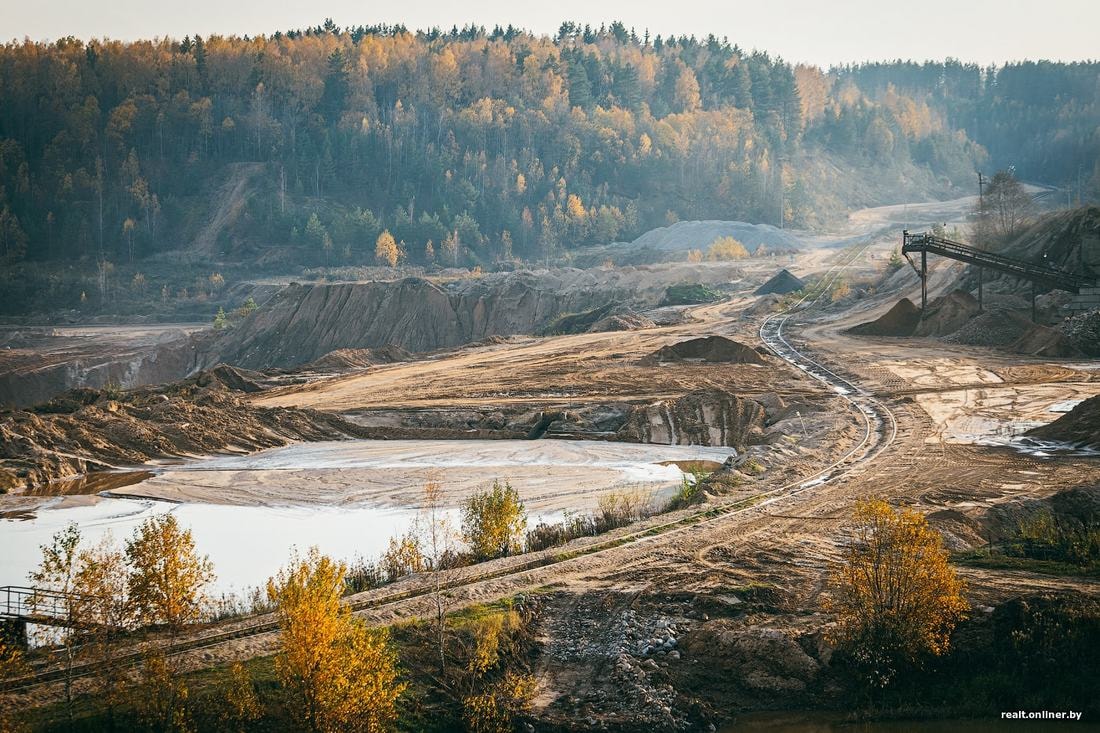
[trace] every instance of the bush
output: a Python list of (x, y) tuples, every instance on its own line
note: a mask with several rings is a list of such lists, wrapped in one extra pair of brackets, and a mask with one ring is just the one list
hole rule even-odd
[(716, 239), (709, 247), (707, 253), (707, 259), (713, 261), (730, 261), (744, 259), (749, 257), (749, 252), (743, 244), (730, 235)]
[(695, 283), (682, 283), (667, 287), (661, 306), (700, 304), (714, 302), (723, 299), (722, 293), (713, 289), (706, 285)]
[(833, 640), (850, 658), (864, 680), (874, 687), (888, 687), (904, 670), (919, 668), (927, 657), (942, 655), (949, 647), (950, 634), (968, 608), (961, 583), (949, 563), (941, 535), (928, 526), (925, 516), (910, 510), (896, 511), (882, 500), (858, 502), (854, 514), (857, 532), (844, 552), (844, 562), (833, 574), (831, 599), (825, 605), (837, 615), (837, 626), (831, 634)]
[(496, 479), (490, 489), (476, 492), (462, 503), (462, 536), (476, 560), (487, 560), (505, 556), (521, 551), (521, 544), (527, 521), (525, 509), (516, 491), (506, 480), (503, 484)]

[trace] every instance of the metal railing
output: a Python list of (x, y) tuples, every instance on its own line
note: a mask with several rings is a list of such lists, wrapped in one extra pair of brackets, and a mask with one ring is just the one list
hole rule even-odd
[(14, 618), (36, 623), (68, 625), (73, 623), (71, 616), (74, 601), (84, 600), (85, 596), (23, 586), (1, 586), (0, 591), (0, 618)]

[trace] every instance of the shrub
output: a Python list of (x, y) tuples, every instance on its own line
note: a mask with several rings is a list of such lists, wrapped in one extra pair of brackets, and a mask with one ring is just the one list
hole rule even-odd
[(521, 544), (527, 521), (525, 510), (516, 490), (506, 481), (502, 483), (496, 480), (490, 489), (476, 492), (462, 503), (462, 536), (476, 560), (485, 560), (506, 556), (522, 550)]
[(865, 680), (875, 687), (887, 687), (903, 670), (920, 667), (926, 657), (941, 655), (948, 649), (951, 632), (968, 608), (961, 583), (948, 563), (948, 555), (941, 536), (929, 526), (924, 516), (911, 510), (896, 511), (883, 501), (857, 502), (854, 514), (857, 532), (844, 552), (844, 560), (832, 577), (832, 596), (826, 607), (837, 614), (837, 625), (831, 636), (840, 648), (848, 653)]
[(707, 259), (714, 261), (730, 261), (744, 259), (749, 257), (749, 252), (743, 244), (730, 235), (716, 239), (709, 247), (707, 253)]

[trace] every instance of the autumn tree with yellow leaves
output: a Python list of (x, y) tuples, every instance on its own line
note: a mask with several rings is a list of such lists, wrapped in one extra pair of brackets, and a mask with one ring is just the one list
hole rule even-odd
[(353, 616), (349, 607), (341, 602), (346, 566), (311, 549), (305, 558), (294, 556), (286, 568), (268, 581), (267, 592), (275, 607), (281, 633), (281, 647), (276, 657), (276, 673), (289, 698), (288, 707), (300, 729), (322, 733), (363, 731), (374, 733), (392, 729), (396, 719), (395, 703), (407, 685), (397, 681), (397, 656), (389, 646), (387, 630), (369, 628)]
[(857, 503), (854, 514), (855, 534), (843, 554), (843, 561), (833, 575), (828, 609), (837, 615), (837, 625), (832, 634), (833, 641), (849, 654), (871, 684), (878, 687), (888, 686), (903, 669), (919, 667), (928, 656), (940, 655), (948, 650), (951, 632), (969, 607), (963, 595), (964, 587), (949, 564), (942, 537), (930, 527), (922, 514), (909, 509), (895, 510), (883, 500), (871, 500)]
[(92, 680), (97, 696), (103, 702), (109, 730), (115, 728), (116, 709), (121, 702), (126, 676), (120, 657), (122, 652), (116, 645), (118, 635), (131, 626), (132, 616), (128, 593), (128, 573), (125, 553), (109, 533), (97, 544), (79, 551), (74, 589), (78, 599), (76, 603), (77, 617), (84, 629), (82, 653), (100, 668)]
[(393, 236), (388, 230), (384, 230), (378, 237), (376, 241), (375, 252), (375, 257), (379, 264), (386, 265), (392, 267), (396, 266), (400, 256), (400, 252)]
[[(169, 513), (151, 517), (140, 524), (126, 544), (126, 560), (129, 570), (126, 583), (131, 611), (138, 622), (165, 627), (173, 639), (187, 625), (200, 620), (208, 602), (206, 588), (214, 578), (213, 566), (207, 556), (198, 554), (191, 531), (180, 526), (175, 516)], [(176, 658), (153, 652), (145, 657), (136, 703), (141, 718), (156, 730), (187, 731), (193, 727), (189, 701), (190, 692), (180, 673)]]
[(214, 578), (213, 566), (207, 556), (198, 554), (190, 529), (182, 529), (173, 513), (168, 513), (148, 518), (140, 525), (126, 545), (126, 555), (129, 566), (128, 591), (134, 613), (141, 622), (152, 625), (164, 625), (175, 635), (184, 625), (199, 621), (207, 601), (206, 588)]

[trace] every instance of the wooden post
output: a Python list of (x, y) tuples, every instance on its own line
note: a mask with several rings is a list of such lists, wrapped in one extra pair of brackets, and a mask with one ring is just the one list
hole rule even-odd
[(983, 278), (984, 268), (980, 267), (978, 269), (978, 294), (979, 312), (982, 312), (983, 308)]

